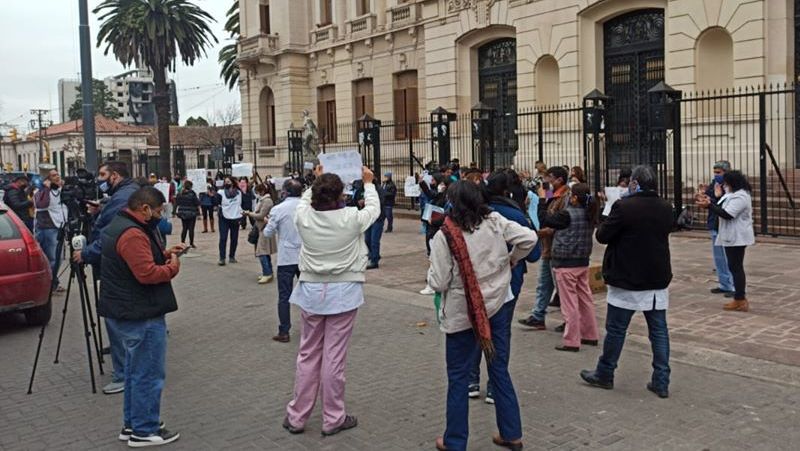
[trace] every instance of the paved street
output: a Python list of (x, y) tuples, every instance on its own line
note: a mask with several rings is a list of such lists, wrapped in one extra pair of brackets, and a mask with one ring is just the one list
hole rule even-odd
[[(385, 235), (381, 269), (368, 273), (367, 302), (359, 313), (348, 361), (347, 399), (349, 412), (359, 417), (360, 427), (331, 438), (320, 437), (321, 417), (316, 411), (302, 436), (291, 436), (279, 426), (292, 390), (298, 331), (293, 329), (291, 344), (276, 344), (269, 339), (276, 331), (276, 284), (256, 285), (257, 263), (242, 233), (238, 265), (216, 266), (216, 235), (198, 234), (198, 251), (182, 260), (181, 275), (174, 281), (181, 310), (168, 316), (170, 336), (166, 387), (161, 410), (164, 421), (183, 436), (171, 449), (365, 450), (370, 449), (404, 450), (433, 449), (433, 440), (443, 432), (446, 379), (444, 368), (444, 338), (435, 325), (431, 298), (416, 294), (423, 286), (426, 267), (423, 239), (414, 220), (396, 220), (395, 234)], [(713, 278), (709, 241), (700, 234), (672, 238), (674, 273), (669, 317), (673, 342), (671, 399), (660, 400), (644, 388), (649, 378), (649, 354), (643, 318), (635, 318), (613, 391), (593, 389), (580, 382), (578, 370), (594, 366), (600, 350), (587, 347), (577, 354), (555, 352), (558, 333), (526, 331), (514, 325), (511, 370), (521, 404), (526, 449), (704, 449), (800, 449), (800, 269), (797, 246), (782, 244), (760, 244), (748, 250), (747, 265), (751, 306), (750, 314), (722, 312), (723, 299), (707, 294)], [(52, 364), (64, 297), (58, 298), (56, 312), (46, 334), (33, 396), (25, 393), (39, 329), (25, 327), (21, 316), (0, 316), (0, 449), (125, 449), (115, 438), (121, 426), (121, 395), (91, 394), (77, 295), (71, 296), (60, 364)], [(494, 409), (480, 401), (471, 401), (470, 450), (493, 450)], [(521, 318), (532, 307), (537, 266), (532, 266), (516, 314)], [(605, 312), (603, 292), (596, 295), (600, 322)], [(560, 318), (556, 312), (548, 319), (551, 329)], [(599, 261), (603, 252), (598, 246), (593, 258)], [(110, 380), (108, 375), (99, 378), (98, 386)]]

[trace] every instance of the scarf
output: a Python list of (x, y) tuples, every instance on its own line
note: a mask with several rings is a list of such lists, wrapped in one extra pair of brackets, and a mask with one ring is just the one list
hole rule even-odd
[(458, 265), (467, 300), (467, 310), (470, 321), (477, 340), (488, 361), (493, 361), (495, 350), (491, 335), (491, 328), (483, 297), (468, 251), (467, 245), (461, 229), (448, 216), (440, 230), (443, 232), (451, 252)]

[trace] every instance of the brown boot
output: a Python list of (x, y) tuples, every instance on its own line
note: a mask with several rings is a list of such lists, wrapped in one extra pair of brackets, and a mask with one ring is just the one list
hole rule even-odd
[(747, 299), (742, 300), (734, 300), (728, 303), (724, 304), (723, 309), (727, 311), (732, 311), (749, 312), (749, 303)]
[(207, 233), (208, 231), (208, 223), (207, 218), (204, 218), (203, 221), (203, 229), (202, 233)]

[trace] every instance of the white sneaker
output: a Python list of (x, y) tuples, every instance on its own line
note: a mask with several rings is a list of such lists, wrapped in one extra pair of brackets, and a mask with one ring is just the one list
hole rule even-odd
[(123, 392), (125, 388), (125, 384), (123, 380), (122, 382), (111, 382), (102, 388), (103, 393), (109, 395)]
[(425, 295), (432, 295), (436, 292), (429, 286), (426, 286), (424, 289), (419, 292), (420, 294)]
[(265, 284), (269, 283), (273, 280), (273, 276), (271, 275), (267, 276), (260, 276), (258, 280), (258, 284)]
[(150, 436), (143, 437), (132, 435), (128, 441), (128, 447), (135, 448), (164, 445), (179, 440), (180, 434), (176, 432), (174, 433), (162, 428), (158, 433)]

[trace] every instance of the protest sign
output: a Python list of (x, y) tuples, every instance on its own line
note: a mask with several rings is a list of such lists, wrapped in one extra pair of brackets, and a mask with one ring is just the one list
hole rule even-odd
[(604, 191), (606, 199), (606, 203), (602, 213), (603, 216), (608, 216), (614, 203), (621, 198), (622, 194), (627, 190), (626, 188), (614, 187), (605, 187)]
[(232, 165), (232, 170), (231, 175), (235, 177), (252, 177), (253, 173), (253, 163), (237, 163)]
[(158, 182), (153, 186), (157, 189), (163, 194), (165, 199), (169, 201), (170, 182)]
[(292, 179), (289, 177), (282, 177), (278, 178), (273, 178), (268, 181), (274, 186), (277, 191), (281, 191), (283, 188), (284, 184), (286, 181)]
[(207, 183), (206, 176), (206, 169), (188, 169), (186, 179), (192, 182), (194, 191), (197, 192), (205, 192)]
[(361, 155), (355, 150), (348, 151), (322, 154), (319, 155), (319, 159), (325, 173), (332, 173), (339, 176), (345, 184), (351, 184), (353, 181), (362, 179), (362, 171), (363, 165)]
[(405, 197), (420, 197), (420, 188), (414, 176), (409, 176), (405, 178), (404, 187), (404, 193)]

